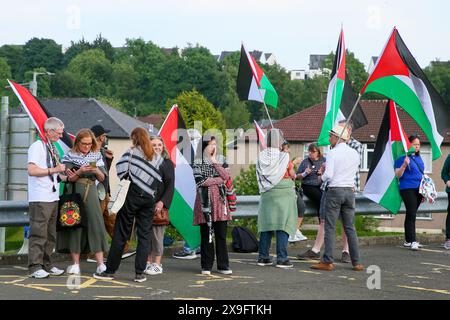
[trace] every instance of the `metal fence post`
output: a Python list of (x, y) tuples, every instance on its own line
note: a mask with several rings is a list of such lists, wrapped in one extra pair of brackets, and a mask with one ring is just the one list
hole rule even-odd
[[(9, 97), (5, 96), (1, 98), (0, 135), (0, 200), (6, 200), (7, 194), (8, 173), (7, 172), (8, 165), (7, 156), (8, 142), (9, 120)], [(5, 252), (6, 228), (2, 227), (0, 230), (0, 253)]]

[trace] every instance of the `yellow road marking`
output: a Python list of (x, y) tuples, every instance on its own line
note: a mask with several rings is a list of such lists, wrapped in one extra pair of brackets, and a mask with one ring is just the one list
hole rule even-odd
[(97, 282), (97, 279), (93, 278), (90, 278), (90, 279), (86, 281), (82, 284), (80, 284), (79, 288), (82, 289), (86, 288)]
[(178, 298), (173, 298), (173, 300), (212, 300), (214, 299), (202, 297), (193, 298), (177, 297)]
[(29, 284), (27, 285), (23, 284), (19, 284), (17, 283), (13, 285), (18, 286), (28, 288), (39, 290), (47, 292), (51, 292), (52, 290), (47, 288), (41, 287), (37, 285)]
[(397, 285), (397, 287), (409, 289), (423, 291), (437, 293), (443, 294), (450, 295), (450, 292), (447, 290), (435, 289), (431, 289), (419, 287), (405, 286), (401, 285)]
[(311, 274), (319, 274), (319, 275), (323, 273), (307, 270), (297, 270), (300, 272)]
[(142, 299), (142, 297), (134, 296), (94, 296), (94, 298), (99, 299)]
[(418, 276), (405, 274), (405, 276), (409, 277), (410, 278), (426, 279), (432, 279), (432, 278), (424, 276)]
[(450, 265), (446, 265), (431, 263), (422, 262), (421, 264), (426, 265), (430, 265), (437, 266), (450, 269)]
[(445, 251), (440, 250), (426, 249), (422, 248), (418, 250), (420, 251), (431, 252), (442, 253)]

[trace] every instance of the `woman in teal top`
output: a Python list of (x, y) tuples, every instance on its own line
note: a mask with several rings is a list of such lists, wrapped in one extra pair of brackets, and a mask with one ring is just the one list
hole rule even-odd
[(448, 197), (448, 202), (446, 224), (446, 240), (444, 245), (445, 249), (450, 250), (450, 153), (447, 157), (441, 172), (441, 176), (446, 185), (446, 190)]

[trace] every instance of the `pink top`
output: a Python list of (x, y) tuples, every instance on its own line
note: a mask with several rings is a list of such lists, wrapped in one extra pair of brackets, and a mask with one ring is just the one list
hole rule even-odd
[[(214, 164), (215, 169), (216, 169), (220, 176), (221, 177), (210, 178), (206, 179), (202, 186), (208, 187), (209, 194), (209, 198), (211, 203), (211, 207), (212, 221), (225, 221), (232, 220), (231, 213), (230, 215), (227, 201), (220, 196), (219, 185), (223, 184), (229, 179), (229, 175), (228, 171), (219, 164)], [(206, 222), (201, 206), (201, 201), (199, 196), (197, 192), (194, 208), (194, 220), (193, 225), (205, 224)]]

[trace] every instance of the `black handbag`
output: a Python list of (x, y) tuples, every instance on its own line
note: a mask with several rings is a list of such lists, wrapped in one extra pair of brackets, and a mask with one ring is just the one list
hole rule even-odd
[(86, 227), (87, 223), (87, 220), (84, 203), (81, 195), (76, 192), (75, 184), (72, 182), (72, 192), (67, 194), (67, 188), (65, 183), (63, 194), (60, 198), (58, 205), (58, 212), (56, 226), (57, 231), (77, 228), (82, 227)]

